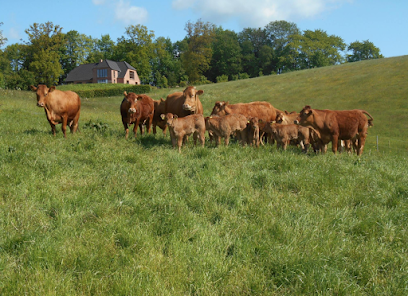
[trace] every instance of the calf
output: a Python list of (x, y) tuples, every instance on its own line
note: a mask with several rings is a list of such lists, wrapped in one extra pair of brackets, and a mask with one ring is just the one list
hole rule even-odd
[(303, 152), (307, 152), (310, 141), (309, 142), (310, 133), (309, 129), (299, 126), (295, 124), (279, 124), (274, 122), (270, 122), (264, 127), (264, 131), (272, 137), (277, 143), (278, 148), (282, 147), (286, 151), (287, 146), (290, 141), (297, 140), (301, 147)]
[(183, 141), (188, 136), (193, 134), (194, 142), (196, 146), (197, 137), (200, 141), (203, 148), (204, 147), (205, 141), (205, 123), (204, 118), (202, 114), (194, 114), (183, 117), (179, 117), (170, 113), (165, 114), (167, 115), (162, 114), (161, 116), (163, 120), (165, 120), (167, 125), (169, 128), (172, 145), (175, 149), (177, 143), (179, 152), (181, 152), (181, 148)]
[(248, 121), (247, 128), (247, 134), (248, 144), (252, 146), (256, 146), (258, 149), (260, 142), (260, 137), (259, 132), (260, 128), (259, 125), (259, 121), (257, 117), (253, 118), (252, 118)]
[(154, 112), (154, 104), (153, 99), (146, 95), (138, 95), (134, 93), (127, 94), (125, 90), (124, 95), (125, 97), (122, 102), (120, 108), (122, 118), (122, 122), (125, 129), (125, 137), (127, 140), (129, 131), (128, 125), (134, 124), (133, 132), (136, 138), (137, 128), (139, 125), (141, 134), (143, 134), (143, 130), (142, 126), (147, 120), (148, 124), (148, 132), (149, 134), (153, 118)]
[(247, 141), (246, 130), (248, 119), (244, 116), (240, 114), (229, 114), (231, 115), (219, 116), (211, 116), (205, 118), (205, 122), (206, 130), (210, 133), (216, 138), (216, 145), (219, 146), (221, 138), (225, 138), (225, 145), (228, 146), (229, 142), (230, 136), (235, 133), (237, 137), (241, 140), (241, 144), (244, 145)]

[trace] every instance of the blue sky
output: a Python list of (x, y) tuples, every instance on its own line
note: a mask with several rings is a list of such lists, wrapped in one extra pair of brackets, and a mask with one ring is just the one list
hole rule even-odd
[(214, 0), (153, 0), (147, 1), (125, 0), (79, 0), (59, 1), (51, 0), (33, 1), (29, 0), (15, 1), (0, 0), (0, 22), (4, 22), (0, 29), (8, 40), (5, 46), (27, 40), (27, 35), (24, 31), (35, 23), (51, 22), (62, 27), (65, 34), (72, 29), (97, 39), (107, 34), (116, 42), (117, 38), (125, 36), (125, 28), (130, 25), (142, 24), (154, 32), (156, 37), (170, 38), (173, 42), (181, 40), (187, 35), (184, 28), (187, 21), (195, 22), (200, 19), (239, 33), (245, 28), (262, 28), (271, 21), (284, 20), (295, 23), (302, 30), (313, 30), (320, 29), (342, 38), (346, 44), (356, 41), (368, 40), (374, 43), (385, 57), (408, 55), (408, 39), (405, 34), (408, 27), (408, 0), (390, 0), (386, 1), (372, 0)]

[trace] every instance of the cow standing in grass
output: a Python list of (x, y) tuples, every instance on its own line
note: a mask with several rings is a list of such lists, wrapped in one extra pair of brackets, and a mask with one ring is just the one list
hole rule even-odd
[(245, 145), (247, 142), (247, 127), (248, 119), (244, 116), (240, 114), (230, 114), (232, 115), (218, 116), (211, 116), (205, 118), (205, 122), (206, 130), (213, 135), (216, 139), (216, 145), (219, 146), (221, 138), (224, 138), (226, 147), (228, 146), (230, 137), (234, 133), (237, 137), (237, 138), (241, 140), (242, 145)]
[(146, 95), (138, 95), (134, 93), (130, 93), (128, 94), (125, 90), (124, 95), (125, 96), (122, 102), (120, 108), (120, 112), (122, 117), (122, 121), (125, 131), (125, 138), (128, 138), (129, 129), (129, 125), (134, 124), (133, 132), (136, 138), (137, 132), (137, 127), (139, 126), (141, 134), (143, 134), (143, 126), (147, 121), (148, 127), (148, 133), (150, 133), (150, 130), (153, 119), (154, 111), (154, 104), (153, 99)]
[[(335, 154), (337, 153), (339, 140), (351, 140), (355, 147), (358, 155), (362, 155), (367, 135), (368, 127), (373, 125), (373, 118), (367, 111), (358, 109), (352, 110), (337, 111), (333, 110), (323, 110), (313, 109), (309, 106), (305, 106), (300, 113), (296, 123), (306, 127), (313, 127), (318, 133), (323, 145), (326, 145), (330, 142), (332, 142), (332, 149)], [(370, 117), (369, 120), (366, 116)]]
[(49, 88), (45, 85), (40, 84), (36, 87), (32, 85), (30, 87), (33, 92), (36, 92), (37, 98), (37, 106), (43, 108), (44, 108), (46, 115), (54, 136), (56, 135), (56, 130), (55, 125), (62, 123), (62, 132), (66, 138), (66, 129), (67, 125), (70, 127), (71, 133), (75, 133), (78, 128), (78, 123), (80, 114), (81, 100), (77, 93), (70, 91), (62, 91), (58, 90), (53, 86)]

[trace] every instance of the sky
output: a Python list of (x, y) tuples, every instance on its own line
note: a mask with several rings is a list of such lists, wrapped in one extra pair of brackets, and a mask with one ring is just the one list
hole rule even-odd
[(119, 37), (126, 37), (125, 30), (130, 25), (142, 25), (159, 37), (170, 38), (172, 42), (181, 41), (186, 35), (185, 26), (187, 22), (195, 23), (198, 19), (238, 33), (245, 28), (263, 28), (270, 22), (282, 20), (295, 23), (301, 31), (321, 29), (328, 34), (342, 38), (347, 45), (355, 41), (363, 41), (368, 40), (378, 47), (384, 57), (408, 55), (408, 39), (405, 34), (408, 27), (408, 0), (402, 0), (251, 0), (150, 0), (146, 1), (128, 0), (70, 0), (66, 1), (48, 0), (37, 1), (27, 0), (0, 0), (0, 31), (8, 40), (4, 46), (27, 41), (26, 30), (35, 23), (42, 24), (50, 22), (63, 28), (63, 34), (73, 30), (96, 39), (108, 34), (115, 43)]

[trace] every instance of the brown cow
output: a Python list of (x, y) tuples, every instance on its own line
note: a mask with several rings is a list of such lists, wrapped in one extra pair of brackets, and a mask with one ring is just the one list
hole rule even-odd
[(202, 114), (196, 114), (190, 115), (180, 118), (178, 116), (171, 113), (167, 113), (166, 115), (162, 114), (161, 117), (166, 120), (166, 124), (168, 125), (169, 129), (173, 147), (176, 147), (176, 143), (177, 144), (179, 152), (181, 152), (181, 147), (184, 139), (193, 133), (194, 143), (196, 146), (197, 137), (200, 141), (203, 148), (204, 147), (205, 139), (205, 123), (204, 118)]
[[(352, 110), (337, 111), (331, 110), (323, 110), (313, 109), (309, 106), (305, 106), (300, 113), (297, 123), (303, 126), (314, 128), (320, 135), (320, 139), (324, 145), (325, 145), (332, 141), (332, 149), (335, 154), (338, 148), (338, 140), (352, 140), (352, 142), (357, 141), (357, 155), (362, 155), (367, 134), (368, 127), (373, 125), (373, 118), (367, 111), (358, 109)], [(369, 120), (366, 115), (370, 117)]]
[(293, 111), (291, 112), (283, 111), (285, 112), (278, 112), (276, 117), (276, 121), (277, 123), (286, 124), (294, 124), (297, 119), (299, 115), (299, 113)]
[(216, 145), (219, 146), (221, 138), (225, 138), (225, 145), (228, 146), (230, 137), (234, 132), (240, 140), (243, 146), (247, 141), (246, 130), (248, 119), (244, 116), (240, 114), (229, 114), (231, 115), (219, 116), (211, 116), (205, 118), (205, 122), (206, 130), (213, 135), (216, 139)]
[(193, 114), (203, 114), (203, 107), (201, 102), (199, 99), (199, 95), (201, 95), (205, 92), (202, 90), (197, 90), (194, 86), (189, 86), (182, 92), (176, 92), (167, 96), (165, 103), (165, 114), (171, 113), (180, 117), (178, 118)]
[(249, 103), (245, 103), (229, 104), (229, 102), (217, 101), (214, 106), (211, 115), (215, 115), (222, 116), (230, 114), (241, 114), (248, 118), (252, 118), (256, 117), (264, 122), (268, 122), (276, 120), (276, 115), (279, 110), (273, 107), (270, 103), (258, 101)]
[(155, 135), (157, 131), (156, 130), (156, 126), (159, 126), (162, 130), (164, 135), (166, 135), (167, 126), (165, 120), (164, 121), (161, 117), (162, 114), (165, 114), (165, 101), (162, 97), (160, 100), (153, 100), (154, 102), (154, 107), (153, 126), (153, 134)]
[(268, 134), (272, 136), (274, 140), (276, 140), (278, 149), (281, 146), (285, 151), (289, 142), (293, 141), (297, 144), (298, 143), (302, 148), (303, 152), (307, 152), (310, 141), (309, 142), (310, 132), (309, 128), (303, 127), (296, 124), (282, 124), (271, 122), (264, 127), (264, 131)]
[(72, 134), (78, 130), (78, 122), (80, 114), (81, 101), (79, 97), (75, 92), (69, 91), (62, 91), (58, 90), (53, 86), (49, 88), (45, 85), (38, 85), (38, 87), (31, 85), (32, 91), (36, 92), (37, 98), (37, 106), (44, 108), (48, 120), (51, 126), (52, 132), (55, 137), (56, 133), (55, 125), (62, 123), (62, 130), (65, 138), (66, 136), (66, 126), (69, 125)]
[(125, 137), (127, 140), (129, 131), (128, 125), (134, 124), (133, 132), (136, 138), (137, 132), (137, 127), (139, 126), (141, 134), (143, 134), (143, 126), (147, 120), (148, 126), (148, 132), (149, 134), (153, 118), (154, 112), (154, 104), (153, 99), (146, 95), (140, 95), (130, 92), (128, 95), (125, 90), (123, 100), (120, 107), (120, 111), (122, 118), (122, 122), (125, 129)]
[(256, 116), (255, 118), (250, 118), (247, 125), (247, 134), (248, 144), (255, 146), (258, 148), (260, 143), (260, 131), (259, 120)]

